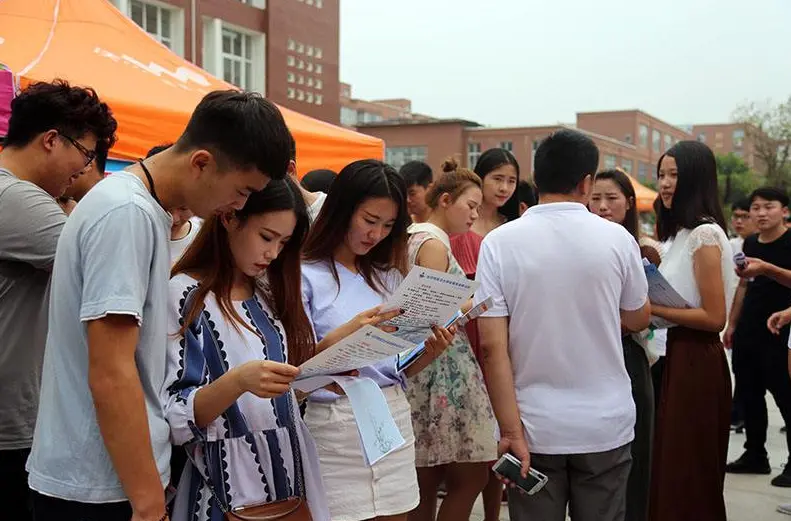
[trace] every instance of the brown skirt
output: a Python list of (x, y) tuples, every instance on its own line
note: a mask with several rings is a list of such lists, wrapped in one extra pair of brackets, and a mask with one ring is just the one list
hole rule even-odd
[(658, 410), (654, 451), (649, 520), (654, 521), (726, 521), (726, 514), (723, 493), (730, 424), (731, 398), (731, 380), (722, 344), (718, 334), (677, 327), (669, 330), (666, 361)]

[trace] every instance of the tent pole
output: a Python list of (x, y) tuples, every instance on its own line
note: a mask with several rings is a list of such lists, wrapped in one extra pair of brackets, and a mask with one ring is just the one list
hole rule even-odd
[(191, 60), (193, 64), (197, 65), (196, 58), (197, 54), (196, 49), (196, 44), (197, 40), (196, 35), (196, 0), (191, 0)]

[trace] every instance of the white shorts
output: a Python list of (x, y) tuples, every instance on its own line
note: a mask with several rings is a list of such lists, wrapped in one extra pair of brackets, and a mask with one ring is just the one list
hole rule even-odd
[(411, 420), (410, 406), (399, 384), (382, 389), (396, 424), (407, 443), (370, 467), (365, 464), (360, 438), (348, 398), (344, 397), (330, 403), (309, 402), (304, 420), (317, 445), (322, 476), (333, 521), (359, 521), (381, 516), (404, 514), (416, 508), (419, 502), (419, 494), (415, 464), (415, 440)]

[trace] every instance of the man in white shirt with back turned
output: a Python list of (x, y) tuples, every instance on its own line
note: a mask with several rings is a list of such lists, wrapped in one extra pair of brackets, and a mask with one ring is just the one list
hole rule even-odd
[(511, 521), (564, 521), (569, 507), (573, 521), (620, 521), (624, 519), (627, 480), (631, 464), (630, 448), (635, 422), (635, 408), (623, 357), (621, 328), (636, 332), (648, 327), (650, 316), (646, 278), (636, 242), (625, 228), (589, 213), (586, 207), (600, 153), (591, 139), (575, 130), (560, 130), (543, 141), (535, 154), (535, 181), (540, 201), (520, 218), (491, 232), (482, 243), (477, 275), (481, 285), (475, 300), (491, 296), (495, 302), (479, 323), (489, 393), (499, 425), (501, 453), (509, 452), (521, 460), (524, 476), (531, 466), (549, 476), (545, 489), (532, 496), (516, 493), (508, 494)]

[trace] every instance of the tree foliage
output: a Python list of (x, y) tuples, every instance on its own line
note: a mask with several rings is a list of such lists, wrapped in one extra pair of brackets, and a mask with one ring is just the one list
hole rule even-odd
[(725, 155), (717, 155), (716, 159), (717, 163), (718, 186), (721, 200), (724, 206), (729, 206), (734, 202), (749, 195), (755, 189), (759, 187), (762, 183), (761, 175), (751, 170), (742, 158), (732, 153)]
[(751, 103), (738, 108), (734, 114), (735, 121), (744, 124), (745, 138), (753, 145), (755, 157), (761, 163), (755, 167), (766, 174), (766, 183), (770, 185), (787, 188), (791, 185), (791, 96), (786, 102), (774, 105), (769, 102), (761, 103)]

